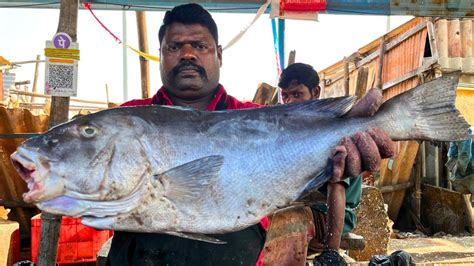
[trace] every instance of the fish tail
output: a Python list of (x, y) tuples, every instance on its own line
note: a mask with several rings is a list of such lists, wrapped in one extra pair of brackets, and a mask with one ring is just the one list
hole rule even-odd
[(459, 71), (454, 73), (446, 74), (439, 78), (420, 85), (391, 99), (383, 104), (378, 122), (384, 126), (380, 127), (387, 132), (393, 140), (425, 140), (448, 141), (455, 141), (464, 140), (469, 138), (468, 130), (470, 126), (465, 120), (459, 111), (455, 108), (456, 90), (460, 75)]

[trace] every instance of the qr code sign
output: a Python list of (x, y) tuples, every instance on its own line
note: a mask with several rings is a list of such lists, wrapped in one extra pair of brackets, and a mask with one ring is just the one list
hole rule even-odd
[(63, 63), (51, 63), (47, 61), (45, 72), (46, 76), (45, 81), (45, 95), (60, 96), (68, 97), (71, 96), (77, 96), (77, 77), (78, 67), (77, 60), (76, 60), (69, 64)]
[(74, 71), (74, 66), (72, 65), (50, 65), (49, 68), (49, 86), (53, 88), (53, 89), (57, 88), (66, 89), (73, 89)]

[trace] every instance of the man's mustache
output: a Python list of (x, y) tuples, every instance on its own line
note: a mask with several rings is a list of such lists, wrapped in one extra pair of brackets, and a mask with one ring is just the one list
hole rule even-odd
[(172, 76), (175, 77), (183, 70), (188, 70), (190, 69), (195, 70), (199, 73), (202, 78), (207, 79), (207, 74), (205, 69), (197, 64), (191, 61), (183, 61), (183, 62), (174, 67), (171, 71)]

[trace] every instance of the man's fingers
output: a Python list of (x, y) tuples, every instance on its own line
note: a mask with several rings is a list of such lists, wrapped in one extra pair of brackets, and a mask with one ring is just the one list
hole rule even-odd
[(333, 175), (330, 182), (338, 182), (342, 180), (346, 177), (358, 176), (363, 171), (378, 171), (380, 167), (381, 159), (395, 156), (396, 145), (385, 132), (377, 128), (373, 128), (365, 132), (357, 132), (352, 138), (344, 137), (336, 148), (333, 149), (331, 158), (333, 161)]
[(378, 148), (381, 158), (390, 158), (394, 156), (395, 156), (396, 150), (396, 146), (395, 144), (385, 132), (377, 128), (374, 128), (367, 131), (368, 133), (372, 138), (376, 144)]
[(379, 151), (376, 144), (372, 138), (368, 133), (364, 132), (357, 132), (354, 137), (354, 141), (360, 154), (362, 163), (362, 170), (369, 171), (375, 171), (379, 170), (380, 166), (381, 158)]
[(379, 108), (383, 102), (383, 98), (381, 90), (376, 88), (371, 88), (360, 101), (356, 103), (348, 113), (345, 117), (359, 117), (370, 116), (374, 114)]
[(344, 137), (341, 142), (340, 144), (344, 146), (345, 147), (347, 151), (347, 155), (345, 161), (345, 168), (344, 175), (347, 177), (351, 177), (359, 175), (361, 172), (361, 158), (358, 150), (355, 144), (352, 140), (351, 138), (345, 137)]
[(346, 161), (347, 152), (345, 147), (341, 145), (336, 147), (335, 147), (332, 152), (333, 170), (333, 175), (331, 179), (330, 178), (330, 182), (338, 182), (344, 179), (345, 159)]

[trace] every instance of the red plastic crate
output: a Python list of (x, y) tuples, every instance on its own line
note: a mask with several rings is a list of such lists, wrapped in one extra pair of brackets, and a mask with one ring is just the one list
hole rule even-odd
[[(62, 216), (58, 247), (57, 262), (59, 264), (66, 264), (81, 263), (96, 262), (96, 255), (104, 243), (113, 235), (113, 231), (107, 230), (99, 231), (81, 224), (80, 219)], [(39, 213), (31, 219), (31, 258), (34, 263), (37, 263), (39, 243), (40, 242), (41, 222), (41, 217)]]

